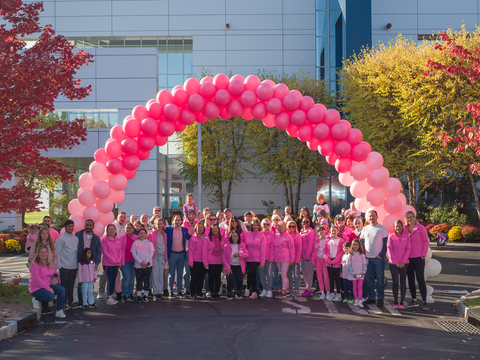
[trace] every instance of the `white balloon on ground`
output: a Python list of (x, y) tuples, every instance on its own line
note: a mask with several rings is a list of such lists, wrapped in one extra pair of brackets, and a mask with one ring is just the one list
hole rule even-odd
[(425, 265), (428, 265), (432, 257), (432, 252), (431, 248), (428, 248), (428, 250), (427, 254), (425, 258)]
[(434, 288), (432, 286), (428, 285), (426, 285), (427, 292), (427, 296), (431, 296), (433, 294), (434, 290)]
[(434, 259), (431, 259), (428, 264), (425, 268), (425, 274), (431, 277), (436, 276), (441, 273), (442, 268), (441, 264), (438, 260)]

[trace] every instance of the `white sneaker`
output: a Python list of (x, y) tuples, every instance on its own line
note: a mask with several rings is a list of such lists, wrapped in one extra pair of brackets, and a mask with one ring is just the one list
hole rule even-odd
[(108, 304), (106, 305), (115, 305), (119, 302), (117, 301), (112, 298), (111, 298), (109, 299), (108, 299), (106, 303)]
[(206, 295), (206, 297), (211, 297), (211, 292), (207, 292)]
[(358, 306), (358, 300), (356, 299), (354, 303), (354, 306)]
[(318, 300), (324, 300), (326, 297), (325, 293), (322, 292), (319, 296)]
[(364, 308), (364, 306), (361, 299), (360, 301), (359, 299), (358, 304), (357, 306), (361, 308)]
[(97, 298), (98, 299), (107, 299), (108, 295), (107, 297), (107, 294), (103, 293), (98, 293)]
[(267, 292), (265, 289), (263, 290), (262, 291), (259, 295), (261, 297), (266, 297), (267, 293)]
[(34, 309), (38, 309), (40, 308), (39, 303), (35, 298), (32, 298), (33, 307)]
[(266, 296), (268, 298), (272, 298), (273, 296), (272, 290), (268, 290)]
[(250, 297), (250, 299), (256, 299), (257, 297), (257, 293), (255, 292), (254, 291)]
[(341, 301), (341, 296), (338, 292), (337, 295), (336, 293), (333, 299), (333, 301)]
[(334, 298), (334, 294), (332, 293), (327, 293), (326, 298), (327, 300), (332, 301)]
[(60, 318), (65, 318), (66, 316), (61, 308), (60, 310), (56, 311), (55, 316), (55, 317)]
[(249, 297), (250, 295), (250, 290), (246, 289), (248, 290), (245, 290), (244, 297)]

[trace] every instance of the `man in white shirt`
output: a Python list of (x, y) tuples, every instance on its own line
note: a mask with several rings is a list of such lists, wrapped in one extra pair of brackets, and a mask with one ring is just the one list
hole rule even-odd
[(119, 237), (124, 235), (125, 233), (125, 228), (127, 220), (127, 216), (125, 212), (119, 212), (118, 217), (117, 215), (117, 220), (114, 221), (113, 224), (115, 226), (116, 230), (116, 235), (119, 239)]
[(61, 285), (65, 288), (65, 301), (67, 304), (68, 308), (73, 308), (73, 292), (78, 266), (78, 260), (77, 256), (79, 239), (73, 234), (74, 226), (74, 222), (68, 219), (65, 223), (65, 232), (56, 240), (56, 248), (58, 255), (58, 264), (57, 264), (60, 274)]

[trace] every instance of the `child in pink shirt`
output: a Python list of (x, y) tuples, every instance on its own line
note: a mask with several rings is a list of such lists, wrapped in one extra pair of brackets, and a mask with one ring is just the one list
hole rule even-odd
[(25, 250), (28, 254), (33, 243), (37, 240), (38, 234), (37, 235), (38, 230), (38, 227), (39, 226), (31, 224), (33, 225), (30, 225), (28, 230), (28, 234), (26, 238), (27, 242), (26, 240)]
[[(146, 240), (147, 232), (145, 229), (140, 229), (137, 240), (132, 244), (131, 251), (132, 255), (135, 260), (135, 268), (137, 287), (137, 303), (148, 302), (149, 285), (152, 267), (151, 261), (154, 253), (154, 244), (150, 241)], [(143, 298), (142, 297), (142, 290), (144, 291)]]
[(85, 248), (82, 252), (80, 256), (80, 260), (78, 266), (78, 283), (82, 285), (83, 305), (83, 309), (85, 310), (89, 308), (92, 309), (96, 308), (94, 300), (94, 283), (97, 278), (97, 272), (95, 268), (95, 264), (92, 252), (90, 248)]
[(199, 219), (198, 214), (198, 210), (197, 206), (194, 202), (194, 198), (192, 194), (188, 194), (187, 197), (187, 203), (184, 205), (183, 210), (183, 214), (185, 219), (187, 219), (189, 210), (193, 210), (195, 215), (195, 219), (198, 223)]
[(344, 287), (343, 298), (343, 303), (354, 303), (353, 286), (352, 279), (348, 272), (347, 267), (348, 262), (350, 257), (350, 251), (351, 243), (347, 241), (343, 243), (343, 250), (344, 254), (341, 261), (341, 276), (343, 280)]
[(349, 279), (352, 281), (354, 298), (355, 298), (354, 306), (364, 307), (362, 301), (363, 289), (363, 285), (364, 279), (367, 269), (367, 261), (365, 256), (363, 247), (359, 239), (353, 239), (350, 251), (350, 256), (347, 263), (347, 268)]

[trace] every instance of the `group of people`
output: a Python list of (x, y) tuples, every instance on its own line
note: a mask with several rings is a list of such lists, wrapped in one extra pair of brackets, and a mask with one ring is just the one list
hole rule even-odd
[[(183, 214), (174, 214), (171, 225), (161, 217), (160, 207), (154, 207), (151, 219), (145, 222), (142, 216), (139, 222), (133, 214), (127, 223), (127, 213), (121, 211), (114, 222), (107, 226), (102, 239), (93, 232), (95, 222), (86, 219), (83, 230), (73, 233), (74, 221), (66, 220), (63, 234), (52, 234), (47, 216), (37, 235), (33, 227), (28, 239), (29, 258), (31, 276), (29, 288), (33, 298), (42, 303), (43, 313), (49, 313), (48, 304), (57, 294), (56, 317), (65, 317), (63, 310), (76, 307), (95, 308), (93, 285), (96, 280), (99, 264), (103, 265), (103, 274), (100, 278), (98, 298), (107, 298), (107, 305), (115, 305), (119, 302), (148, 302), (149, 297), (161, 301), (166, 294), (169, 298), (220, 299), (223, 273), (227, 279), (226, 300), (263, 297), (312, 296), (314, 275), (316, 270), (318, 299), (348, 302), (360, 307), (374, 303), (383, 307), (384, 291), (384, 258), (387, 257), (393, 280), (394, 307), (404, 308), (407, 275), (412, 299), (410, 306), (418, 306), (415, 277), (422, 297), (424, 310), (428, 310), (424, 274), (425, 259), (428, 249), (428, 238), (425, 228), (417, 222), (414, 213), (407, 212), (404, 223), (397, 220), (394, 233), (389, 234), (384, 226), (378, 223), (376, 211), (367, 213), (367, 226), (353, 205), (347, 214), (338, 214), (332, 222), (323, 194), (319, 194), (312, 217), (306, 207), (302, 208), (298, 218), (294, 219), (288, 205), (283, 214), (276, 209), (271, 217), (260, 220), (253, 212), (245, 212), (243, 222), (228, 209), (213, 215), (208, 208), (198, 211), (192, 195), (188, 195)], [(74, 305), (73, 294), (77, 274), (79, 305)], [(306, 288), (300, 293), (301, 275)]]

